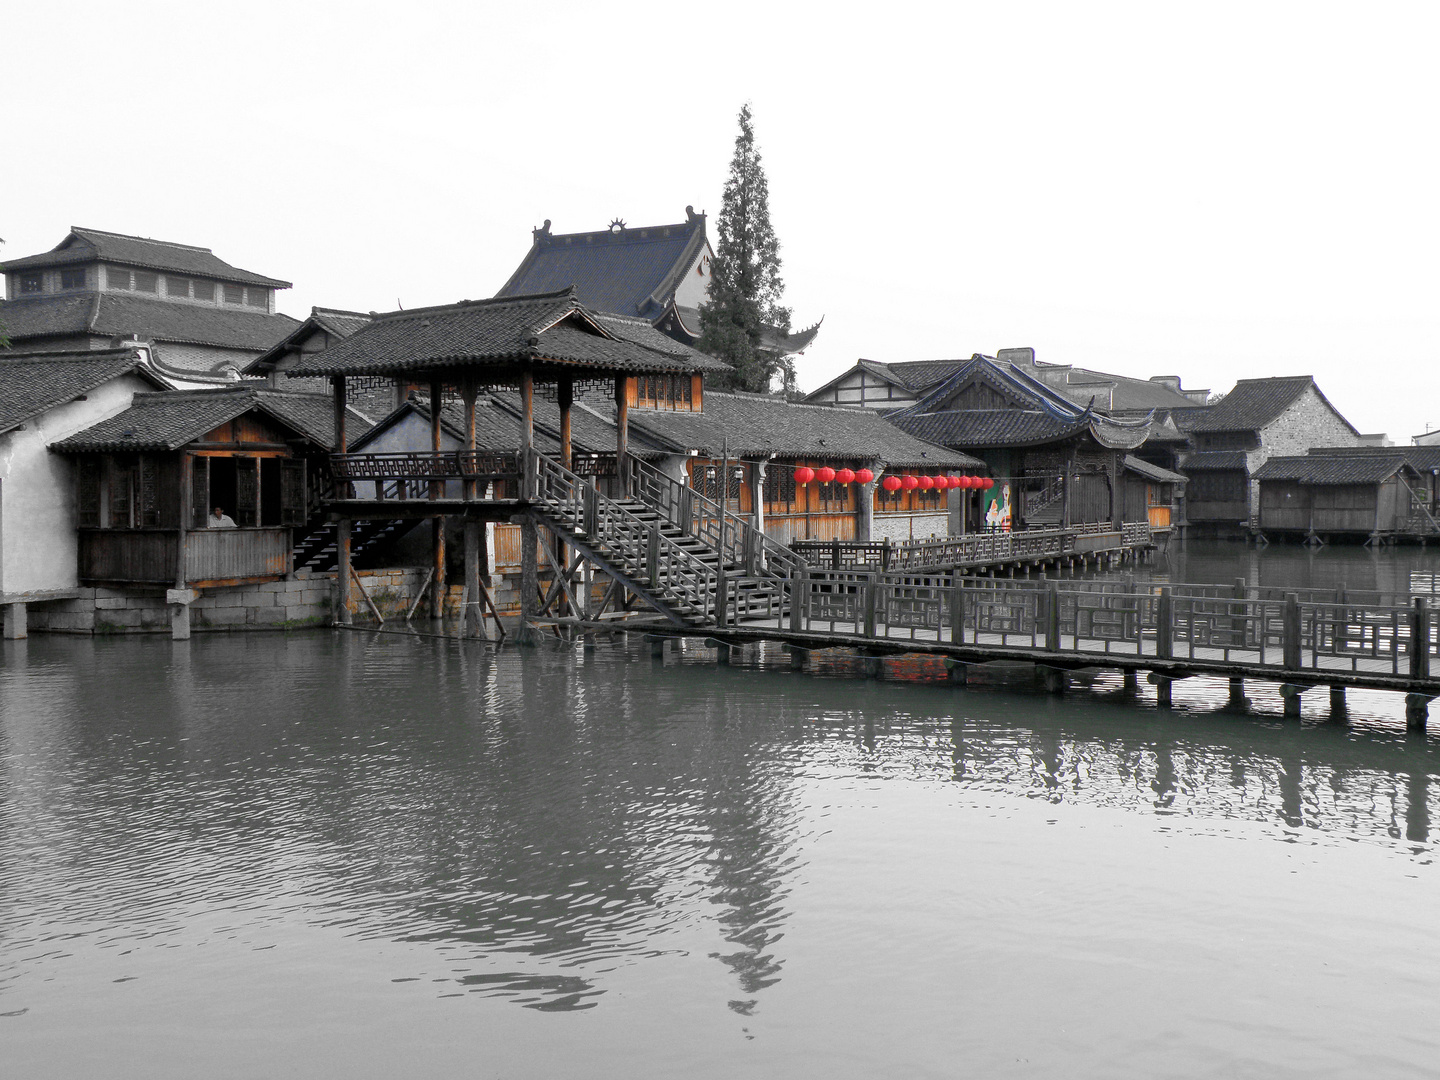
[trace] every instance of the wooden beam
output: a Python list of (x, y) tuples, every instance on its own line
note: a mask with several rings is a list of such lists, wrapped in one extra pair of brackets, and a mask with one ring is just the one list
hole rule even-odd
[(616, 463), (617, 467), (617, 489), (619, 497), (624, 498), (630, 495), (628, 440), (628, 376), (616, 376), (615, 383), (617, 445)]
[(335, 452), (343, 454), (347, 452), (348, 444), (346, 430), (346, 378), (342, 375), (331, 376), (332, 393), (333, 395)]
[(526, 502), (534, 497), (534, 485), (535, 481), (533, 461), (534, 439), (534, 378), (531, 370), (527, 369), (520, 374), (520, 387), (522, 408), (520, 442), (522, 476), (520, 498)]
[(571, 412), (573, 401), (573, 380), (568, 377), (561, 377), (558, 387), (558, 401), (560, 416), (561, 462), (567, 470), (573, 470), (572, 419)]
[[(465, 376), (462, 386), (462, 396), (464, 404), (465, 422), (465, 450), (474, 451), (477, 447), (476, 418), (476, 404), (478, 390), (474, 374)], [(477, 496), (477, 481), (468, 479), (464, 484), (463, 497), (467, 500), (474, 500)]]

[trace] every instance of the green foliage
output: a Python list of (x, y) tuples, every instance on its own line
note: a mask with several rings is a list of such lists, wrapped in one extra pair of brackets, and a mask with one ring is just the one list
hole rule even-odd
[(732, 365), (731, 388), (760, 392), (768, 391), (777, 375), (787, 388), (794, 387), (793, 365), (771, 344), (790, 330), (790, 311), (779, 303), (784, 290), (778, 241), (771, 226), (768, 202), (768, 185), (754, 137), (749, 103), (739, 113), (740, 129), (722, 199), (708, 303), (702, 304), (700, 349)]

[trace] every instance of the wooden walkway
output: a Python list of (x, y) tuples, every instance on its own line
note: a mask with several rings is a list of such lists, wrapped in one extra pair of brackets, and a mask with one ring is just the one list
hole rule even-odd
[(1384, 689), (1406, 694), (1408, 723), (1423, 728), (1431, 699), (1440, 695), (1440, 680), (1430, 674), (1440, 643), (1432, 610), (1423, 597), (1404, 605), (1382, 605), (1371, 598), (1311, 590), (1285, 593), (1243, 587), (1181, 585), (1149, 588), (1121, 581), (1008, 581), (945, 576), (820, 572), (795, 580), (790, 598), (798, 600), (779, 618), (742, 619), (724, 628), (678, 630), (674, 633), (706, 636), (731, 646), (772, 639), (790, 645), (794, 664), (801, 667), (806, 651), (847, 647), (871, 658), (908, 653), (942, 655), (963, 667), (1000, 660), (1033, 662), (1044, 671), (1049, 689), (1063, 691), (1070, 670), (1103, 668), (1149, 673), (1165, 706), (1174, 680), (1200, 675), (1281, 683), (1287, 715), (1299, 715), (1301, 693), (1317, 686)]

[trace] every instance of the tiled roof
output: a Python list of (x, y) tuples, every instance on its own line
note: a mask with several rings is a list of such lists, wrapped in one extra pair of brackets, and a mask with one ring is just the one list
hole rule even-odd
[(321, 332), (336, 340), (345, 340), (373, 320), (374, 315), (316, 307), (312, 307), (310, 315), (241, 369), (243, 374), (258, 374), (271, 372), (279, 360), (291, 351), (296, 349), (314, 333)]
[(252, 385), (229, 388), (137, 394), (129, 409), (58, 442), (50, 448), (60, 452), (174, 451), (222, 424), (254, 409), (265, 413), (320, 446), (332, 447), (334, 436), (332, 401), (324, 396), (263, 389)]
[(1244, 470), (1248, 468), (1246, 453), (1242, 451), (1207, 451), (1189, 454), (1179, 466), (1184, 473), (1203, 471)]
[(56, 353), (22, 353), (0, 352), (0, 434), (10, 431), (32, 417), (70, 401), (128, 372), (140, 375), (158, 388), (163, 388), (164, 382), (149, 371), (135, 349), (128, 347), (122, 349)]
[(532, 248), (496, 297), (526, 296), (574, 287), (582, 304), (597, 310), (654, 318), (660, 314), (692, 263), (706, 244), (705, 216), (687, 207), (687, 221), (678, 224), (570, 234), (551, 234), (549, 221), (534, 233)]
[(645, 319), (599, 311), (594, 313), (598, 321), (615, 336), (656, 351), (683, 358), (694, 365), (694, 371), (731, 373), (731, 365), (672, 338), (658, 330)]
[(602, 326), (596, 313), (581, 305), (569, 290), (537, 296), (491, 299), (380, 315), (346, 340), (322, 352), (302, 358), (287, 374), (293, 376), (328, 374), (388, 374), (463, 365), (552, 364), (576, 367), (576, 377), (614, 372), (692, 372), (700, 369), (690, 352), (672, 341), (670, 351), (662, 352), (616, 337)]
[(53, 251), (0, 263), (0, 270), (6, 271), (100, 261), (163, 271), (171, 271), (233, 283), (289, 288), (291, 283), (234, 267), (215, 256), (210, 249), (73, 226), (69, 233)]
[[(1312, 387), (1325, 403), (1329, 405), (1310, 376), (1297, 376), (1239, 380), (1229, 394), (1212, 406), (1190, 426), (1190, 430), (1198, 432), (1237, 431), (1258, 431), (1271, 422)], [(1351, 430), (1356, 430), (1340, 417)]]
[(1171, 471), (1132, 455), (1126, 455), (1123, 460), (1124, 467), (1141, 476), (1158, 483), (1186, 483), (1188, 479), (1184, 475)]
[(1271, 457), (1255, 472), (1253, 478), (1258, 481), (1288, 480), (1307, 485), (1336, 485), (1381, 483), (1407, 465), (1403, 454), (1393, 453), (1387, 456), (1357, 455), (1353, 456), (1336, 454)]
[(1047, 412), (1018, 409), (992, 409), (988, 410), (962, 410), (915, 414), (905, 411), (887, 414), (887, 421), (918, 438), (944, 445), (978, 450), (995, 447), (1034, 445), (1077, 436), (1089, 429), (1089, 418), (1062, 421)]
[(18, 343), (31, 339), (84, 334), (113, 337), (133, 335), (147, 341), (209, 345), (243, 351), (261, 351), (269, 348), (301, 324), (285, 315), (173, 302), (125, 293), (90, 293), (30, 297), (0, 302), (0, 322), (4, 323), (11, 340)]
[(837, 460), (879, 460), (896, 467), (933, 465), (960, 468), (983, 467), (977, 459), (916, 438), (890, 425), (881, 414), (868, 410), (796, 404), (765, 396), (706, 391), (703, 412), (630, 410), (630, 426), (681, 452), (692, 450), (707, 456), (719, 456), (726, 447), (731, 454), (749, 457), (777, 456)]

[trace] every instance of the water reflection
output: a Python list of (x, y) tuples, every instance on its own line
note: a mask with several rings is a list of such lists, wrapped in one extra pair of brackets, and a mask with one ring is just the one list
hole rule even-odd
[(438, 993), (487, 995), (552, 1012), (593, 1008), (621, 970), (669, 956), (707, 956), (723, 967), (729, 1009), (750, 1015), (786, 973), (785, 941), (795, 887), (824, 832), (824, 799), (866, 785), (942, 785), (958, 794), (952, 827), (963, 828), (968, 809), (992, 793), (1205, 822), (1262, 822), (1282, 838), (1319, 844), (1361, 841), (1423, 852), (1429, 847), (1435, 743), (1399, 729), (1287, 724), (1202, 710), (1165, 715), (1123, 704), (1119, 677), (1067, 698), (949, 688), (933, 661), (891, 662), (882, 681), (858, 679), (840, 656), (830, 660), (831, 679), (790, 672), (784, 655), (764, 649), (719, 668), (696, 646), (655, 665), (643, 644), (498, 652), (389, 635), (321, 634), (163, 641), (43, 639), (5, 645), (0, 702), (0, 1012), (55, 963), (84, 950), (194, 949), (216, 938), (265, 946), (292, 920), (334, 928), (348, 936), (426, 946), (434, 961), (392, 977), (433, 982)]

